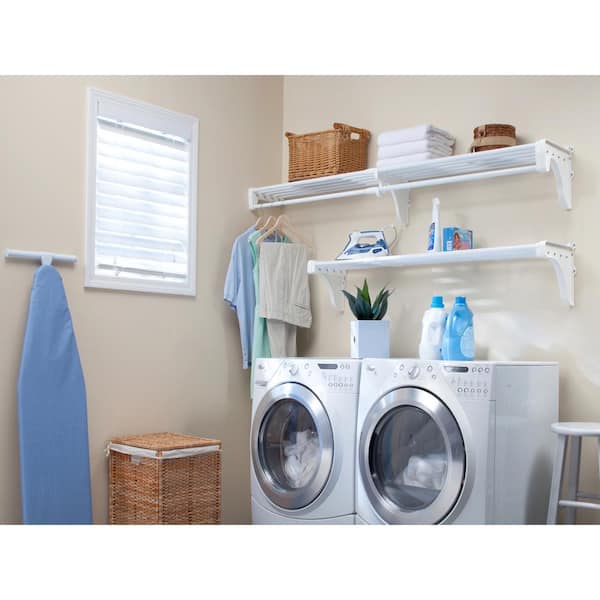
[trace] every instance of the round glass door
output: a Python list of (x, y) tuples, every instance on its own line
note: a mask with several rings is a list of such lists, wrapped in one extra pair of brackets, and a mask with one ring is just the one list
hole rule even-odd
[(272, 502), (285, 509), (299, 509), (311, 503), (319, 496), (327, 481), (331, 470), (333, 458), (333, 439), (331, 425), (322, 404), (315, 394), (301, 384), (288, 383), (277, 386), (266, 395), (255, 414), (252, 436), (252, 448), (255, 473), (263, 491)]
[(458, 500), (463, 485), (465, 462), (464, 443), (458, 424), (444, 403), (432, 394), (416, 388), (400, 388), (386, 395), (375, 404), (367, 416), (361, 437), (360, 460), (361, 475), (368, 495), (376, 511), (389, 523), (437, 523), (447, 516)]

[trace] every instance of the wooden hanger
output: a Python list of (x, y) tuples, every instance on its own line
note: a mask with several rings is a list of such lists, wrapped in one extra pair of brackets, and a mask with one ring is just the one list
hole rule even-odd
[(262, 216), (258, 218), (255, 225), (255, 229), (264, 231), (267, 227), (270, 227), (275, 219), (272, 215), (268, 215), (266, 216)]
[(305, 245), (309, 248), (311, 247), (294, 228), (293, 228), (287, 215), (280, 215), (272, 226), (266, 229), (263, 229), (264, 233), (256, 240), (256, 244), (259, 245), (271, 235), (277, 231), (281, 234), (286, 235), (292, 240)]

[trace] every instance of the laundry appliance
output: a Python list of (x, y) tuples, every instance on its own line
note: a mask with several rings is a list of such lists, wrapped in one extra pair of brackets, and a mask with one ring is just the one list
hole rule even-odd
[(458, 362), (409, 359), (363, 359), (357, 425), (357, 476), (356, 503), (358, 524), (433, 524), (440, 523), (473, 524), (501, 523), (506, 524), (545, 523), (555, 443), (550, 425), (558, 419), (558, 364), (535, 362)]
[(251, 490), (252, 522), (258, 524), (355, 524), (355, 435), (361, 361), (351, 359), (273, 358), (257, 360), (254, 373), (251, 437)]

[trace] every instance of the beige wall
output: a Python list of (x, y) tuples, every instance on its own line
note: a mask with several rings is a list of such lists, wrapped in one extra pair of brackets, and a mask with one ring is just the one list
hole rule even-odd
[[(74, 268), (60, 267), (70, 305), (86, 380), (93, 495), (94, 522), (107, 521), (107, 472), (103, 446), (112, 435), (169, 430), (221, 438), (224, 446), (223, 483), (223, 518), (226, 523), (250, 522), (248, 441), (250, 412), (248, 372), (242, 371), (237, 321), (222, 299), (223, 284), (233, 238), (254, 221), (247, 207), (247, 187), (271, 183), (279, 179), (282, 81), (280, 77), (44, 77), (0, 78), (0, 248), (43, 249), (78, 255), (80, 261)], [(199, 119), (198, 242), (198, 293), (195, 298), (83, 289), (86, 129), (86, 88), (90, 85), (195, 116)], [(20, 506), (17, 419), (15, 389), (34, 265), (0, 259), (0, 277), (2, 346), (0, 350), (0, 523), (20, 523)]]
[[(600, 79), (575, 77), (286, 77), (284, 84), (284, 131), (303, 132), (329, 128), (335, 120), (369, 129), (374, 135), (370, 145), (369, 167), (376, 164), (376, 135), (382, 131), (429, 122), (448, 130), (457, 137), (457, 152), (466, 152), (475, 126), (488, 122), (504, 122), (516, 125), (519, 142), (530, 142), (544, 137), (575, 148), (572, 212), (560, 210), (552, 177), (535, 174), (413, 191), (409, 227), (402, 232), (396, 254), (424, 251), (434, 195), (441, 197), (441, 226), (454, 225), (473, 229), (477, 246), (509, 245), (545, 240), (577, 243), (576, 307), (570, 308), (560, 303), (553, 269), (549, 264), (520, 262), (403, 270), (383, 270), (368, 272), (373, 287), (387, 283), (396, 289), (390, 301), (392, 356), (416, 356), (421, 318), (432, 294), (443, 294), (449, 304), (457, 294), (466, 294), (474, 312), (478, 359), (535, 360), (559, 360), (561, 373), (560, 419), (600, 421), (600, 319), (598, 315), (598, 293), (600, 289), (600, 265), (596, 262), (598, 241), (600, 172), (596, 145), (600, 135)], [(340, 252), (351, 230), (382, 226), (395, 220), (392, 203), (389, 197), (348, 199), (287, 209), (295, 224), (313, 239), (315, 258), (332, 259)], [(343, 355), (349, 352), (349, 310), (338, 316), (329, 305), (324, 281), (313, 279), (314, 324), (310, 335), (301, 335), (301, 352), (313, 355)], [(582, 488), (598, 493), (597, 453), (589, 440), (584, 445)], [(594, 513), (579, 510), (579, 521), (591, 522), (599, 516)], [(287, 149), (283, 145), (282, 177), (287, 178)], [(362, 282), (360, 273), (352, 275), (349, 284)]]
[[(468, 147), (474, 125), (498, 120), (515, 124), (521, 142), (545, 137), (575, 148), (574, 210), (568, 213), (559, 209), (552, 177), (536, 174), (414, 191), (409, 227), (401, 233), (396, 253), (418, 252), (424, 248), (433, 195), (441, 197), (441, 224), (473, 228), (478, 247), (546, 240), (577, 242), (576, 306), (572, 310), (560, 303), (553, 271), (549, 264), (514, 263), (370, 272), (371, 285), (391, 284), (396, 290), (391, 302), (392, 352), (396, 357), (416, 355), (421, 315), (433, 293), (443, 293), (449, 303), (455, 294), (466, 294), (475, 313), (478, 359), (559, 360), (561, 367), (561, 419), (600, 421), (600, 353), (597, 342), (600, 325), (595, 313), (600, 270), (594, 261), (600, 209), (596, 202), (600, 184), (595, 145), (599, 132), (600, 78), (354, 77), (47, 77), (0, 78), (0, 248), (47, 249), (79, 255), (81, 261), (73, 268), (61, 267), (78, 340), (87, 386), (94, 511), (96, 523), (107, 519), (105, 441), (114, 435), (159, 430), (173, 430), (222, 438), (224, 445), (224, 521), (230, 523), (249, 522), (248, 373), (242, 371), (237, 322), (222, 300), (222, 286), (233, 238), (254, 220), (246, 205), (247, 188), (287, 179), (287, 154), (281, 131), (311, 131), (329, 127), (333, 121), (347, 122), (377, 132), (429, 121), (456, 134), (460, 153)], [(191, 298), (83, 289), (85, 172), (85, 89), (88, 84), (199, 117), (200, 125), (198, 233), (198, 296)], [(20, 522), (17, 419), (15, 390), (33, 265), (0, 260), (2, 350), (0, 354), (0, 523)], [(311, 239), (315, 258), (335, 258), (352, 229), (387, 225), (395, 220), (391, 201), (385, 197), (334, 201), (287, 209), (295, 224)], [(318, 277), (312, 280), (314, 328), (300, 333), (300, 352), (311, 355), (348, 355), (349, 314), (337, 315), (328, 303), (325, 284)], [(600, 493), (592, 447), (584, 444), (583, 488)], [(597, 515), (580, 510), (581, 522), (592, 522)], [(376, 139), (370, 145), (370, 166), (375, 165)], [(353, 274), (349, 283), (359, 283), (361, 274)]]

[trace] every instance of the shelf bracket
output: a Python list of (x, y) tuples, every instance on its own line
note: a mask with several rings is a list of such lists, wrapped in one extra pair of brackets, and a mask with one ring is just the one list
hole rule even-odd
[(344, 298), (342, 291), (345, 287), (346, 281), (346, 272), (338, 270), (319, 270), (318, 273), (323, 276), (327, 283), (330, 301), (336, 311), (342, 313), (344, 310), (343, 302)]
[(555, 179), (560, 206), (565, 210), (572, 210), (572, 179), (574, 175), (572, 167), (572, 157), (574, 150), (571, 145), (565, 150), (543, 140), (536, 143), (536, 158), (538, 169), (548, 172), (552, 169)]
[(390, 192), (392, 196), (396, 214), (396, 217), (401, 227), (407, 227), (409, 223), (410, 189), (398, 190), (391, 189)]
[(574, 256), (575, 250), (575, 243), (570, 243), (568, 246), (556, 245), (546, 242), (542, 248), (542, 256), (550, 260), (554, 268), (557, 279), (561, 299), (571, 307), (575, 306), (574, 289), (574, 279), (576, 272)]

